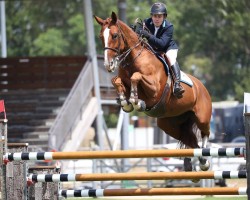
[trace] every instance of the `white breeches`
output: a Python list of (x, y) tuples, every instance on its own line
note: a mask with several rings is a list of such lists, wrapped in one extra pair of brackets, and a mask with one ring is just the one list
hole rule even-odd
[(166, 54), (167, 57), (170, 63), (170, 66), (174, 65), (176, 61), (177, 57), (178, 49), (171, 49), (167, 51)]

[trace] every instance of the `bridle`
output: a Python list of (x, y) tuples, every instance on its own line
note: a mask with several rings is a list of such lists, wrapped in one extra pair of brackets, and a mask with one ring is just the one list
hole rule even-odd
[[(140, 51), (133, 60), (132, 63), (136, 60), (135, 59), (139, 57), (141, 53), (144, 48), (144, 44), (143, 39), (139, 38), (138, 42), (132, 47), (128, 48), (128, 50), (127, 50), (122, 53), (121, 52), (120, 48), (121, 44), (121, 42), (120, 40), (122, 36), (122, 39), (125, 44), (127, 43), (122, 30), (119, 23), (117, 22), (116, 24), (118, 28), (118, 48), (104, 47), (104, 51), (107, 50), (111, 50), (115, 52), (116, 52), (115, 60), (116, 60), (120, 63), (122, 63), (132, 51), (132, 50), (136, 48), (141, 44), (142, 44), (142, 47)], [(129, 65), (128, 63), (124, 66), (128, 66)]]
[(111, 50), (117, 53), (117, 55), (120, 55), (120, 49), (121, 43), (120, 38), (121, 36), (125, 44), (125, 39), (122, 33), (122, 31), (120, 26), (117, 21), (118, 33), (118, 39), (119, 39), (118, 43), (119, 41), (118, 48), (104, 47), (104, 51), (107, 50)]
[(111, 50), (117, 53), (118, 56), (120, 53), (120, 41), (119, 39), (119, 44), (118, 49), (109, 47), (104, 47), (104, 51), (107, 50)]

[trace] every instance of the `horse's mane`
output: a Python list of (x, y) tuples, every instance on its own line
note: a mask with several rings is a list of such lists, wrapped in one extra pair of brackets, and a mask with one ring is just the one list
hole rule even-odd
[(119, 19), (118, 18), (117, 23), (119, 27), (119, 24), (122, 31), (124, 35), (125, 33), (125, 36), (130, 38), (130, 40), (132, 40), (136, 42), (138, 42), (139, 39), (137, 35), (126, 23)]

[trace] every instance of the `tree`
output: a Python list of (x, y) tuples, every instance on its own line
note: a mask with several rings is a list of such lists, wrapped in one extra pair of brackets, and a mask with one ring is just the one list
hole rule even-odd
[[(230, 98), (242, 101), (240, 92), (249, 90), (246, 77), (249, 77), (250, 59), (250, 0), (212, 0), (208, 1), (186, 0), (187, 1), (179, 0), (172, 1), (162, 0), (167, 5), (168, 13), (168, 20), (174, 24), (174, 38), (178, 43), (180, 47), (178, 59), (182, 70), (190, 73), (194, 72), (197, 77), (203, 81), (210, 92), (214, 101), (223, 100)], [(86, 42), (84, 26), (83, 0), (36, 0), (35, 4), (31, 1), (23, 1), (6, 1), (6, 12), (7, 40), (8, 56), (35, 56), (44, 54), (57, 55), (55, 54), (68, 55), (82, 55), (86, 50)], [(127, 24), (132, 24), (137, 17), (143, 19), (150, 16), (150, 8), (154, 1), (150, 0), (127, 0)], [(117, 0), (92, 0), (94, 14), (102, 18), (109, 18), (112, 11), (118, 13), (117, 4)], [(97, 52), (103, 54), (102, 44), (99, 38), (100, 26), (94, 21), (95, 36), (96, 42)]]
[(177, 35), (180, 39), (181, 49), (181, 63), (185, 64), (187, 56), (193, 54), (198, 58), (202, 57), (210, 59), (212, 66), (208, 67), (212, 69), (211, 74), (212, 79), (206, 81), (206, 85), (213, 97), (213, 100), (224, 100), (235, 96), (234, 82), (237, 81), (239, 74), (235, 73), (235, 68), (239, 61), (239, 59), (243, 68), (249, 68), (249, 45), (250, 39), (249, 28), (250, 18), (249, 14), (250, 4), (248, 0), (233, 0), (229, 1), (225, 0), (197, 1), (193, 0), (189, 0), (185, 7), (180, 7), (182, 14), (179, 23), (180, 23), (177, 31)]
[(34, 41), (34, 43), (30, 51), (30, 55), (33, 56), (43, 56), (62, 55), (66, 55), (66, 49), (68, 48), (69, 44), (67, 41), (63, 40), (63, 36), (61, 31), (56, 29), (50, 28), (45, 33), (41, 33)]
[(68, 56), (69, 55), (84, 55), (87, 50), (86, 45), (87, 47), (85, 28), (84, 29), (83, 15), (79, 13), (77, 14), (72, 16), (67, 22), (69, 27), (65, 32), (65, 40), (69, 43), (69, 47), (66, 52)]
[[(79, 14), (83, 16), (82, 7), (83, 5), (82, 0), (55, 0), (51, 1), (47, 0), (36, 0), (36, 4), (31, 1), (6, 1), (6, 14), (7, 38), (8, 56), (30, 56), (31, 51), (33, 53), (32, 56), (35, 56), (34, 51), (29, 49), (34, 49), (34, 42), (42, 33), (47, 32), (51, 28), (57, 30), (57, 35), (60, 30), (62, 42), (67, 39), (67, 30), (72, 29), (72, 24), (68, 23), (68, 19), (75, 15)], [(83, 24), (83, 18), (79, 23)], [(71, 50), (66, 52), (72, 52), (72, 48)], [(76, 41), (77, 44), (80, 41)], [(64, 54), (66, 53), (64, 50)], [(74, 52), (71, 54), (75, 54)]]

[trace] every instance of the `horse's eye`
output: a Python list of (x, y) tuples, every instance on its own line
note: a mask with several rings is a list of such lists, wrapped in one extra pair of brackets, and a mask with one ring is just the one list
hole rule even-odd
[(116, 32), (114, 35), (113, 33), (112, 39), (117, 39), (118, 38), (118, 34)]

